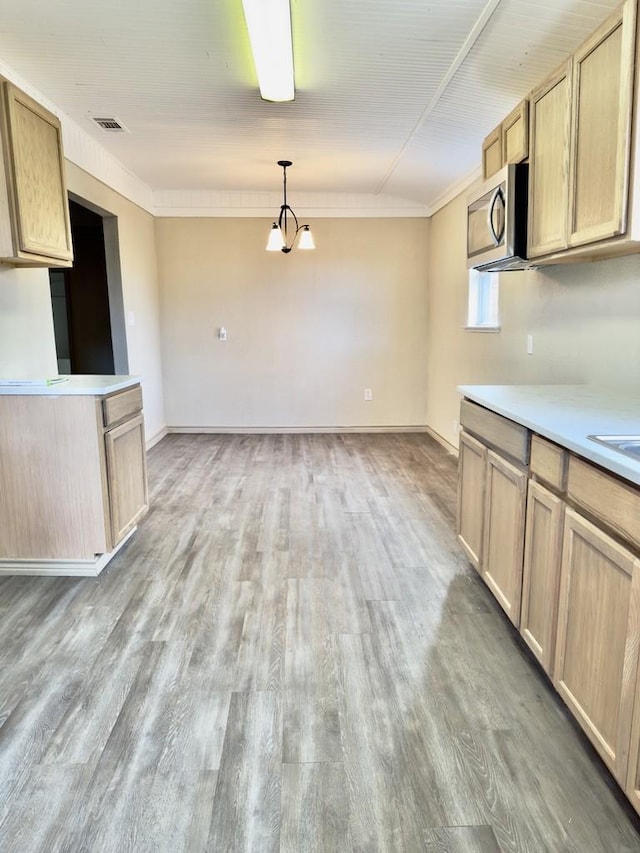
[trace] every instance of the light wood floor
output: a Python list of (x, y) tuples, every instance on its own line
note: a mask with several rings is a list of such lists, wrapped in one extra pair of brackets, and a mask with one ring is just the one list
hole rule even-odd
[(454, 853), (509, 851), (603, 853), (640, 850), (639, 825), (487, 591), (460, 553), (454, 537), (455, 461), (426, 435), (302, 435), (294, 436), (169, 436), (149, 453), (151, 511), (132, 540), (98, 579), (0, 578), (0, 852), (162, 851), (289, 851), (450, 851)]

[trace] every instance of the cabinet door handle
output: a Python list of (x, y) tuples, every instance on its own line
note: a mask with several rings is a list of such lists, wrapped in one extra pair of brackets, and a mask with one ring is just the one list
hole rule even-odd
[(503, 216), (502, 228), (499, 233), (497, 233), (494, 225), (494, 215), (498, 201), (502, 202), (501, 203), (504, 210), (505, 204), (504, 194), (501, 185), (494, 192), (488, 211), (488, 224), (491, 235), (494, 241), (495, 246), (499, 246), (503, 238), (505, 229), (505, 221)]

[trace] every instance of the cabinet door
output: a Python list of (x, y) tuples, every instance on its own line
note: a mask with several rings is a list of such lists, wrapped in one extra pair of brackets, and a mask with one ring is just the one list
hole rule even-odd
[(5, 164), (14, 248), (12, 254), (16, 260), (26, 261), (34, 259), (45, 265), (49, 259), (68, 261), (72, 260), (72, 249), (63, 155), (61, 127), (58, 119), (10, 83), (4, 82), (2, 93), (2, 128), (5, 151)]
[(144, 434), (144, 418), (140, 415), (105, 433), (109, 502), (111, 521), (112, 544), (114, 548), (146, 512), (148, 505), (146, 466), (146, 452)]
[(517, 164), (528, 158), (529, 146), (529, 105), (528, 100), (523, 100), (505, 119), (502, 124), (502, 141), (504, 164)]
[(515, 626), (519, 626), (520, 620), (527, 476), (525, 472), (519, 470), (492, 451), (488, 451), (487, 458), (486, 489), (483, 552), (481, 575)]
[(625, 790), (626, 795), (637, 812), (640, 813), (640, 680), (636, 685), (634, 707), (629, 756), (627, 780)]
[(526, 517), (521, 620), (520, 629), (523, 638), (547, 673), (551, 676), (555, 648), (562, 540), (562, 530), (564, 515), (564, 502), (536, 482), (529, 481)]
[(574, 246), (608, 238), (624, 233), (626, 226), (635, 42), (635, 2), (628, 1), (574, 54), (573, 79), (573, 119), (570, 185), (570, 224), (569, 245)]
[(528, 257), (536, 257), (566, 248), (568, 244), (567, 212), (569, 193), (569, 160), (571, 117), (571, 89), (572, 65), (569, 61), (530, 95), (530, 153), (529, 176), (528, 243)]
[(638, 641), (640, 634), (640, 601), (639, 597), (640, 561), (622, 546), (573, 511), (567, 508), (565, 521), (554, 684), (618, 782), (625, 786), (638, 657)]
[(503, 164), (502, 135), (502, 129), (501, 125), (496, 128), (485, 138), (482, 148), (483, 170), (483, 177), (486, 179), (492, 176), (502, 168)]
[(458, 497), (457, 528), (458, 538), (474, 567), (479, 570), (482, 549), (486, 469), (487, 448), (464, 431), (460, 435), (458, 479)]

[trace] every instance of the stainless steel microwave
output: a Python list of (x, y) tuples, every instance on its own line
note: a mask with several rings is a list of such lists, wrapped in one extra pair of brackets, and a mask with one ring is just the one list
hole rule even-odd
[(527, 241), (527, 215), (528, 163), (507, 166), (490, 178), (469, 198), (467, 210), (467, 267), (487, 271), (526, 269), (530, 266), (526, 259)]

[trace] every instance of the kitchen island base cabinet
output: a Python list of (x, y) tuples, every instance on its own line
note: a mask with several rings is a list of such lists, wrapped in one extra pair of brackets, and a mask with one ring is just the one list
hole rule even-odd
[(525, 514), (527, 482), (527, 473), (520, 470), (492, 451), (488, 451), (487, 458), (484, 530), (481, 575), (514, 625), (518, 628), (520, 621)]
[(140, 384), (112, 394), (0, 394), (0, 574), (97, 575), (147, 511), (146, 453)]
[(627, 782), (627, 768), (638, 663), (638, 643), (640, 636), (640, 559), (571, 509), (567, 509), (565, 517), (554, 685), (619, 783), (624, 787)]
[(458, 500), (457, 527), (458, 539), (474, 568), (479, 571), (483, 537), (487, 448), (465, 432), (461, 432), (460, 437), (458, 478)]
[(523, 638), (548, 675), (552, 676), (555, 646), (558, 596), (562, 550), (562, 537), (565, 502), (535, 481), (530, 481), (528, 486), (521, 617), (520, 631)]

